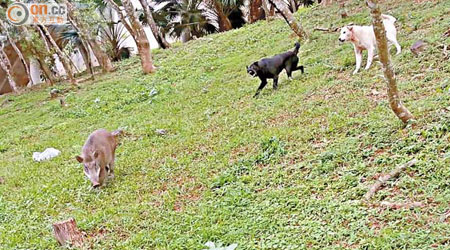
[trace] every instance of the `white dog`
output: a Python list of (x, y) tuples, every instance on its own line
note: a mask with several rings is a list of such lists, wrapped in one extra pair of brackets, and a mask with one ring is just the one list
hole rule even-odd
[[(361, 66), (362, 60), (362, 51), (367, 48), (368, 54), (367, 64), (365, 68), (367, 70), (370, 68), (374, 55), (376, 47), (376, 40), (373, 28), (373, 26), (358, 26), (346, 26), (341, 29), (341, 33), (339, 37), (339, 41), (342, 42), (348, 41), (353, 42), (356, 59), (356, 68), (352, 74), (356, 74), (359, 70)], [(395, 45), (397, 51), (397, 55), (401, 53), (401, 48), (396, 38), (396, 34), (397, 32), (394, 24), (396, 20), (393, 16), (387, 15), (382, 14), (383, 23), (385, 28), (388, 42)]]

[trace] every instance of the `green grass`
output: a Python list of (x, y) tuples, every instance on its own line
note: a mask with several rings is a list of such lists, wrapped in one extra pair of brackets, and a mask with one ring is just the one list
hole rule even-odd
[[(324, 9), (318, 7), (302, 10), (299, 16), (312, 39), (301, 47), (300, 57), (307, 74), (295, 72), (293, 81), (288, 81), (283, 72), (277, 92), (267, 86), (258, 100), (251, 98), (260, 82), (246, 74), (245, 66), (258, 59), (292, 49), (295, 41), (283, 20), (264, 21), (225, 33), (213, 35), (166, 50), (156, 50), (154, 58), (159, 70), (154, 75), (142, 75), (137, 58), (121, 62), (118, 71), (83, 84), (76, 92), (67, 85), (55, 86), (63, 91), (68, 107), (62, 108), (58, 100), (49, 98), (49, 86), (26, 93), (0, 97), (0, 177), (4, 180), (0, 185), (0, 249), (50, 249), (59, 248), (52, 235), (52, 223), (73, 217), (87, 237), (85, 247), (95, 249), (202, 249), (205, 242), (238, 243), (238, 249), (289, 249), (318, 248), (409, 249), (450, 248), (449, 221), (440, 221), (440, 216), (450, 209), (450, 65), (438, 45), (449, 44), (450, 39), (442, 37), (450, 22), (450, 1), (439, 0), (420, 3), (409, 1), (390, 1), (382, 7), (398, 19), (398, 39), (403, 48), (402, 55), (392, 57), (404, 103), (416, 117), (416, 123), (405, 127), (389, 109), (379, 63), (375, 62), (371, 69), (351, 77), (355, 62), (352, 45), (338, 43), (338, 34), (312, 31), (314, 27), (338, 27), (350, 22), (370, 24), (368, 12), (362, 1), (353, 1), (348, 7), (351, 18), (341, 20), (336, 6)], [(100, 127), (112, 130), (123, 127), (129, 134), (123, 138), (117, 152), (116, 178), (99, 191), (92, 190), (75, 158), (89, 133)], [(380, 174), (416, 157), (420, 162), (384, 187), (368, 204), (359, 201)], [(38, 163), (32, 161), (32, 152), (45, 150), (48, 146), (62, 150), (62, 155), (49, 161)], [(402, 202), (418, 201), (425, 203), (423, 208), (390, 210), (379, 206), (381, 201)], [(407, 49), (420, 38), (430, 44), (418, 58)], [(167, 129), (168, 135), (157, 135), (155, 129)], [(159, 92), (151, 96), (152, 88)]]

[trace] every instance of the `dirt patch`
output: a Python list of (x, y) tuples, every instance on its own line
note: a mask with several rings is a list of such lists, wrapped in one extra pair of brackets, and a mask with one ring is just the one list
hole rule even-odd
[(253, 152), (256, 147), (254, 144), (248, 144), (246, 145), (235, 147), (231, 150), (230, 155), (230, 162), (235, 162), (242, 158), (244, 156), (251, 152)]

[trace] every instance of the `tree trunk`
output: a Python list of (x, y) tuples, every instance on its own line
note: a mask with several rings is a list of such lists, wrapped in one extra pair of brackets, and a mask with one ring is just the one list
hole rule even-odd
[(272, 20), (273, 14), (268, 7), (267, 0), (262, 0), (262, 4), (261, 5), (264, 11), (265, 18), (268, 22), (271, 18)]
[(283, 17), (288, 24), (297, 36), (301, 39), (307, 39), (308, 36), (302, 27), (301, 24), (296, 22), (295, 18), (286, 5), (282, 0), (268, 0)]
[(24, 67), (25, 71), (26, 72), (30, 82), (33, 84), (33, 81), (31, 77), (29, 66), (23, 54), (19, 48), (17, 46), (15, 42), (11, 37), (7, 29), (7, 27), (5, 23), (0, 19), (0, 24), (2, 28), (5, 32), (9, 42), (20, 59)]
[(83, 42), (83, 46), (79, 46), (78, 48), (85, 64), (86, 68), (86, 69), (89, 73), (91, 76), (93, 80), (94, 78), (94, 71), (91, 56), (89, 49), (89, 47), (86, 42)]
[[(69, 19), (74, 27), (80, 35), (82, 39), (86, 45), (85, 47), (90, 58), (89, 45), (90, 46), (101, 67), (102, 67), (103, 72), (111, 72), (115, 70), (112, 64), (112, 62), (108, 55), (102, 49), (96, 38), (91, 36), (89, 30), (85, 26), (82, 20), (80, 20), (73, 10), (75, 10), (71, 2), (64, 0), (64, 2), (67, 6)], [(92, 64), (92, 62), (89, 63)]]
[(135, 15), (134, 9), (132, 4), (130, 0), (122, 0), (122, 3), (130, 21), (130, 25), (127, 21), (126, 18), (123, 14), (118, 5), (112, 0), (106, 0), (111, 6), (118, 14), (120, 18), (122, 23), (129, 32), (134, 39), (136, 43), (141, 61), (141, 64), (144, 74), (152, 73), (156, 70), (153, 64), (151, 54), (150, 45), (148, 39), (142, 26), (139, 21)]
[(170, 48), (170, 44), (168, 43), (163, 35), (158, 28), (153, 18), (153, 16), (150, 10), (147, 0), (139, 0), (143, 8), (145, 16), (147, 20), (147, 22), (152, 32), (160, 47), (164, 49), (169, 48)]
[(188, 27), (187, 27), (182, 31), (181, 36), (181, 42), (184, 43), (185, 43), (191, 40), (192, 39), (191, 34), (191, 33)]
[(53, 226), (54, 236), (61, 246), (65, 246), (68, 244), (75, 247), (81, 247), (83, 242), (83, 236), (79, 230), (78, 229), (75, 220), (72, 218), (68, 219), (68, 220), (55, 223), (51, 226)]
[(70, 59), (68, 59), (64, 53), (60, 49), (55, 41), (48, 31), (48, 29), (44, 26), (46, 25), (38, 25), (43, 32), (45, 36), (46, 39), (48, 39), (53, 47), (54, 47), (57, 54), (63, 66), (70, 81), (72, 85), (77, 85), (77, 83), (74, 77), (72, 69), (70, 63)]
[(292, 9), (292, 13), (298, 12), (297, 11), (297, 6), (295, 0), (290, 0), (290, 2)]
[(219, 32), (221, 32), (228, 31), (232, 29), (232, 27), (231, 23), (229, 19), (225, 14), (223, 10), (223, 7), (219, 0), (212, 0), (214, 9), (218, 17), (219, 28)]
[(94, 79), (94, 72), (91, 58), (88, 43), (86, 37), (80, 29), (78, 25), (77, 26), (77, 21), (79, 21), (74, 18), (73, 8), (72, 4), (69, 1), (65, 0), (65, 3), (68, 8), (68, 19), (71, 24), (75, 30), (76, 30), (80, 37), (82, 47), (80, 45), (79, 50), (83, 58), (84, 64), (85, 62), (86, 70), (91, 74), (91, 78)]
[(49, 82), (49, 85), (52, 86), (55, 84), (56, 80), (55, 76), (54, 76), (52, 71), (50, 69), (45, 62), (44, 57), (38, 55), (38, 56), (37, 60), (46, 78)]
[(10, 86), (14, 92), (17, 92), (17, 86), (15, 81), (11, 73), (11, 64), (9, 60), (9, 59), (4, 51), (3, 46), (0, 49), (0, 64), (1, 68), (5, 71)]
[(407, 108), (402, 104), (398, 90), (396, 82), (396, 78), (390, 61), (385, 28), (381, 17), (381, 12), (376, 0), (367, 0), (366, 2), (370, 9), (371, 10), (372, 22), (376, 39), (377, 47), (379, 55), (379, 59), (383, 66), (383, 71), (385, 78), (387, 82), (389, 103), (392, 110), (402, 122), (406, 123), (410, 120), (414, 118)]
[[(49, 82), (49, 85), (52, 86), (56, 81), (56, 79), (53, 73), (45, 62), (45, 56), (42, 51), (39, 51), (33, 44), (29, 36), (27, 35), (25, 37), (25, 41), (27, 45), (27, 46), (30, 50), (31, 54), (34, 55), (40, 66), (40, 68), (43, 72), (46, 78)], [(23, 26), (18, 26), (24, 34), (28, 34), (31, 32), (25, 25), (21, 25)], [(44, 43), (47, 47), (47, 45), (45, 38), (43, 36), (44, 42)], [(48, 47), (47, 49), (49, 52)]]
[(265, 4), (264, 1), (265, 0), (250, 0), (249, 13), (249, 23), (253, 23), (257, 21), (262, 19), (264, 16), (264, 14), (267, 18), (267, 13), (265, 13), (265, 10), (263, 6)]

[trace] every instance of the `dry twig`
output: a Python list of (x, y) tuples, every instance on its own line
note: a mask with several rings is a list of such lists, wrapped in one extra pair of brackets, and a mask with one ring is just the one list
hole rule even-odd
[(400, 173), (408, 167), (410, 167), (416, 164), (418, 160), (414, 159), (398, 167), (393, 170), (388, 174), (379, 178), (377, 181), (369, 190), (365, 195), (364, 198), (367, 200), (371, 198), (389, 179), (398, 177)]
[(399, 203), (395, 203), (384, 201), (382, 203), (381, 201), (381, 206), (387, 207), (393, 209), (399, 209), (404, 208), (408, 209), (418, 207), (422, 207), (425, 205), (421, 202), (417, 202)]

